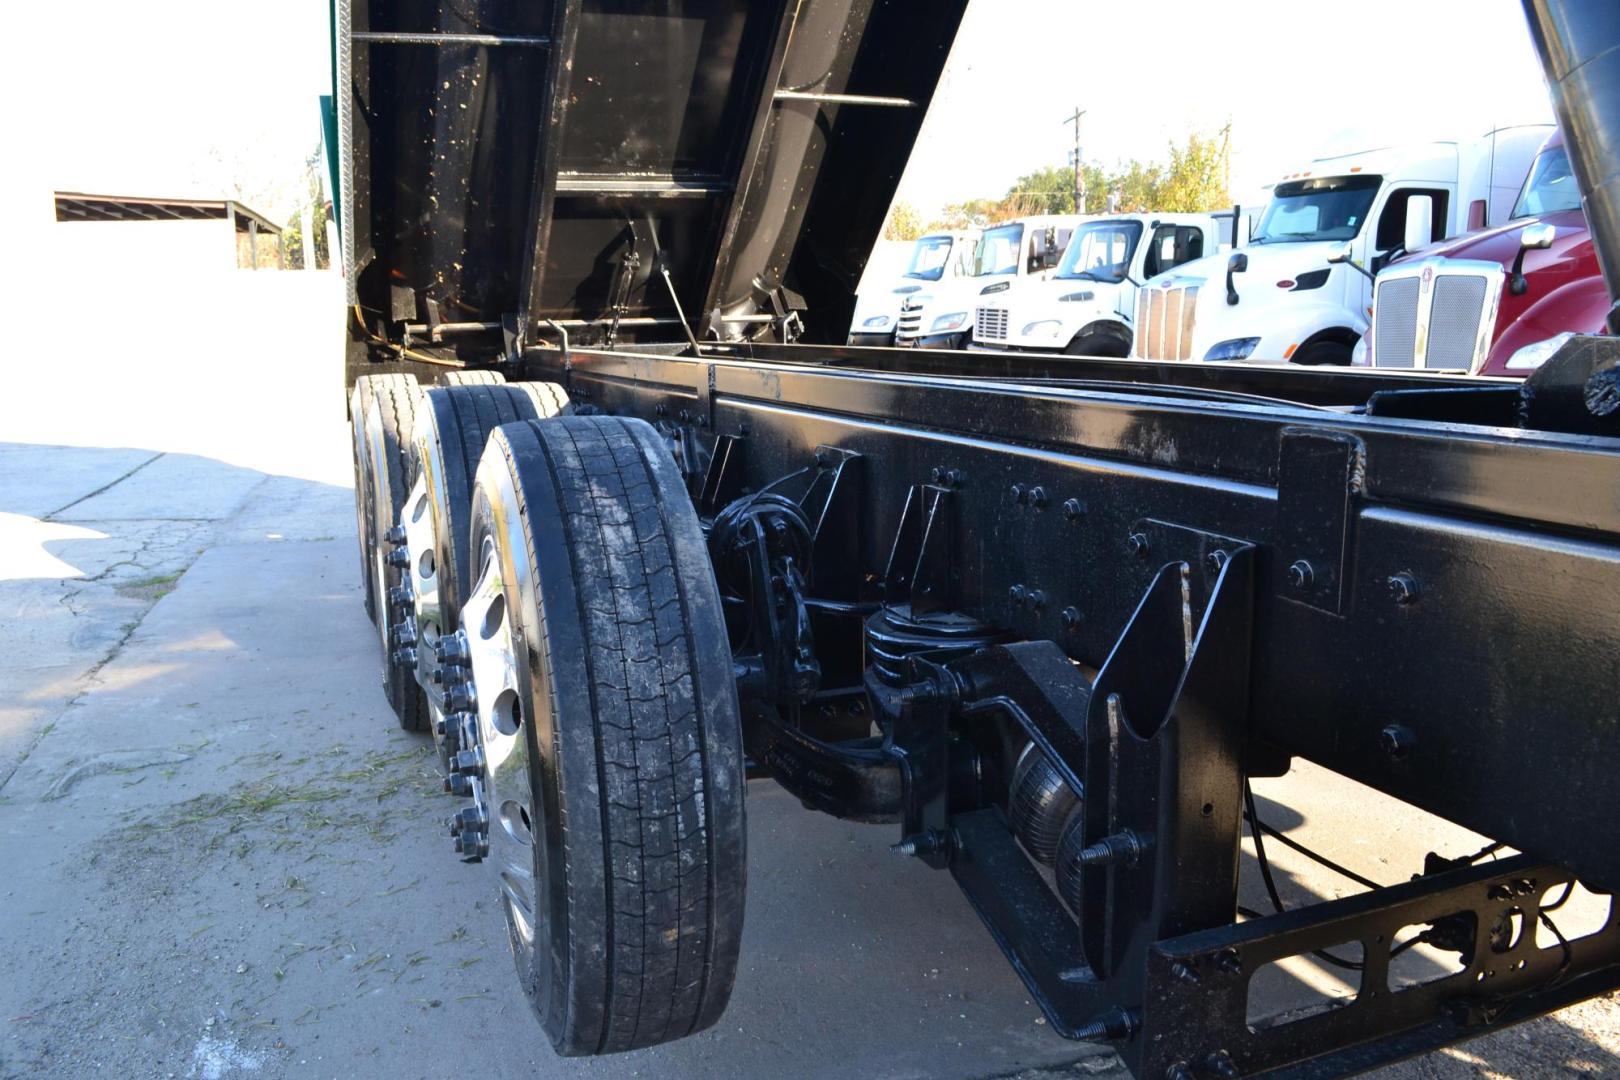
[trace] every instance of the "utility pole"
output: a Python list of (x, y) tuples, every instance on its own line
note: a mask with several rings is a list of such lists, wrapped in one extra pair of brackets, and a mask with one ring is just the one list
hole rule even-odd
[(1086, 190), (1082, 167), (1081, 140), (1081, 120), (1086, 111), (1076, 106), (1074, 114), (1061, 122), (1065, 124), (1073, 123), (1074, 145), (1072, 160), (1074, 179), (1074, 188), (1075, 210), (1076, 214), (1085, 212), (1085, 198)]

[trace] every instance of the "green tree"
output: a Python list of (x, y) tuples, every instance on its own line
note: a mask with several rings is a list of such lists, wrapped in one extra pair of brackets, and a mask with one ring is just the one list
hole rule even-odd
[(1155, 209), (1167, 212), (1200, 212), (1218, 209), (1232, 205), (1229, 187), (1229, 145), (1230, 123), (1212, 136), (1204, 136), (1195, 132), (1189, 135), (1183, 146), (1169, 146), (1169, 165), (1157, 195)]
[(1036, 209), (1029, 212), (1057, 214), (1074, 212), (1074, 170), (1070, 167), (1046, 167), (1018, 178), (1008, 192), (1004, 204), (1016, 200), (1026, 205), (1034, 205)]
[(923, 222), (920, 214), (914, 206), (905, 202), (897, 202), (892, 206), (882, 234), (884, 239), (908, 241), (916, 239), (924, 234)]
[(939, 231), (981, 228), (990, 222), (995, 215), (998, 205), (997, 200), (980, 198), (945, 206), (937, 219), (929, 225), (928, 231)]

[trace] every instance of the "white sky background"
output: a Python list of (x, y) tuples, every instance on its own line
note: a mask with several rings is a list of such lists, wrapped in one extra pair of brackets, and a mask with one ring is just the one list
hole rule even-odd
[[(1018, 176), (1042, 165), (1064, 165), (1073, 137), (1062, 121), (1077, 104), (1087, 110), (1082, 141), (1087, 161), (1163, 157), (1168, 141), (1233, 122), (1233, 194), (1252, 202), (1261, 187), (1323, 149), (1475, 135), (1497, 124), (1550, 119), (1550, 108), (1518, 0), (1148, 0), (974, 0), (898, 196), (929, 214), (947, 202), (1002, 194)], [(44, 154), (32, 160), (48, 187), (126, 194), (216, 196), (292, 189), (318, 136), (317, 96), (328, 91), (326, 1), (88, 0), (45, 7), (46, 54), (11, 99), (29, 117), (45, 121)]]

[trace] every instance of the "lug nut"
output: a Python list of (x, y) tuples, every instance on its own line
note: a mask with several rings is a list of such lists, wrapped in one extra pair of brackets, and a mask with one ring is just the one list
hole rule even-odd
[(409, 567), (411, 560), (409, 550), (401, 546), (388, 552), (385, 558), (385, 563), (392, 567), (403, 569)]
[(475, 715), (468, 713), (457, 713), (450, 717), (452, 734), (461, 749), (475, 747), (479, 742), (477, 719)]
[(1068, 498), (1062, 505), (1062, 509), (1065, 519), (1072, 523), (1077, 521), (1085, 514), (1085, 506), (1078, 498)]
[(406, 530), (404, 524), (396, 524), (388, 529), (385, 534), (385, 540), (392, 545), (397, 546), (404, 545), (407, 540)]
[(405, 585), (391, 587), (386, 594), (389, 604), (395, 607), (408, 607), (414, 603), (415, 595), (410, 586)]
[(391, 631), (395, 646), (415, 646), (418, 641), (418, 633), (415, 619), (408, 617), (395, 626)]
[(441, 663), (467, 665), (470, 661), (470, 649), (468, 640), (464, 631), (458, 629), (454, 634), (441, 636), (435, 644), (436, 657)]
[(1064, 608), (1061, 613), (1061, 621), (1065, 629), (1070, 630), (1074, 630), (1079, 626), (1081, 619), (1081, 615), (1077, 607), (1070, 606)]
[(1042, 486), (1033, 486), (1028, 493), (1028, 501), (1035, 509), (1044, 509), (1048, 502), (1048, 497)]
[(417, 650), (409, 647), (402, 647), (394, 650), (391, 654), (391, 660), (397, 666), (413, 670), (417, 665)]
[(470, 797), (473, 793), (471, 777), (454, 772), (446, 776), (444, 783), (444, 790), (448, 793), (463, 797)]
[(471, 680), (471, 673), (468, 668), (453, 664), (448, 664), (434, 670), (432, 677), (434, 682), (447, 686), (453, 686), (462, 684)]
[(1140, 558), (1145, 558), (1150, 554), (1151, 546), (1147, 534), (1139, 532), (1133, 532), (1128, 535), (1126, 543), (1127, 549), (1131, 554)]
[(1009, 495), (1015, 503), (1021, 504), (1025, 502), (1026, 498), (1026, 489), (1022, 484), (1014, 483), (1009, 490)]
[(461, 750), (451, 758), (450, 766), (453, 772), (471, 777), (482, 771), (485, 761), (481, 747), (475, 746), (469, 749)]
[(487, 814), (482, 805), (476, 803), (460, 810), (450, 818), (449, 827), (452, 835), (460, 835), (466, 832), (487, 832), (489, 822)]
[(447, 685), (445, 697), (446, 703), (452, 712), (470, 712), (475, 708), (477, 699), (474, 684), (470, 681)]
[(477, 832), (464, 832), (456, 837), (454, 843), (455, 850), (462, 856), (463, 861), (471, 862), (481, 861), (489, 852), (489, 846), (486, 834)]
[(1025, 589), (1022, 585), (1015, 584), (1009, 588), (1008, 594), (1011, 602), (1015, 605), (1021, 606), (1025, 601), (1027, 597), (1027, 593)]

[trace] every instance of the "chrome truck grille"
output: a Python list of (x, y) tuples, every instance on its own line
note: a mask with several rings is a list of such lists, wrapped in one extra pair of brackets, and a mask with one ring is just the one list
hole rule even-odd
[(1136, 312), (1136, 325), (1133, 337), (1133, 355), (1141, 358), (1165, 361), (1183, 361), (1192, 359), (1192, 345), (1198, 285), (1169, 285), (1138, 289)]
[(976, 310), (974, 337), (976, 340), (995, 341), (1005, 341), (1008, 335), (1008, 325), (1009, 315), (1006, 309), (987, 307), (981, 307)]
[(1388, 368), (1419, 368), (1475, 371), (1482, 364), (1490, 345), (1504, 278), (1502, 267), (1492, 262), (1435, 258), (1389, 267), (1379, 274), (1375, 288), (1371, 343), (1373, 365)]
[(922, 306), (909, 297), (902, 304), (896, 325), (896, 339), (898, 343), (908, 343), (917, 339), (921, 334)]

